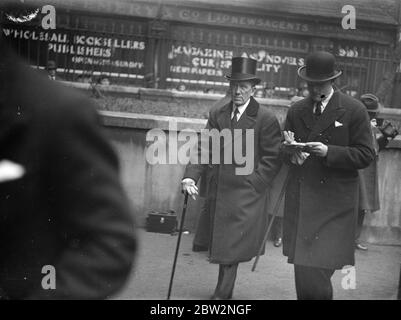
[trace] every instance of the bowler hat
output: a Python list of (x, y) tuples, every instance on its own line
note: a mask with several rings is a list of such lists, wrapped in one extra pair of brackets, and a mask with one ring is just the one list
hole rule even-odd
[(373, 94), (369, 93), (365, 94), (363, 94), (360, 98), (360, 99), (367, 109), (368, 112), (375, 113), (379, 111), (380, 109), (379, 105), (379, 101), (378, 97)]
[(224, 77), (230, 81), (253, 81), (256, 85), (262, 80), (256, 77), (256, 73), (257, 61), (254, 59), (243, 57), (233, 57), (232, 60), (231, 74)]
[(335, 57), (331, 53), (324, 51), (319, 51), (312, 53), (306, 57), (306, 64), (298, 69), (298, 75), (303, 79), (310, 82), (324, 82), (332, 80), (338, 77), (342, 74), (342, 71), (338, 71), (334, 69), (335, 63)]

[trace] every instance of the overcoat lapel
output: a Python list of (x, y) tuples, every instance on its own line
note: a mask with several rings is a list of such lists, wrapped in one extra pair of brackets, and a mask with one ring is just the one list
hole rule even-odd
[[(254, 127), (256, 120), (257, 114), (259, 109), (259, 105), (257, 101), (251, 96), (249, 104), (245, 111), (242, 115), (236, 127), (238, 129), (248, 129)], [(230, 101), (229, 103), (222, 107), (217, 117), (217, 122), (219, 126), (219, 130), (227, 128), (231, 128), (231, 122), (232, 102)]]
[(307, 128), (307, 129), (312, 130), (313, 127), (315, 123), (315, 121), (313, 118), (313, 106), (314, 104), (311, 98), (309, 97), (308, 97), (302, 101), (304, 104), (302, 112), (300, 116), (304, 123)]
[[(222, 107), (217, 115), (216, 120), (218, 125), (217, 129), (220, 133), (223, 129), (230, 130), (231, 126), (231, 117), (232, 107), (232, 103), (231, 101)], [(232, 147), (233, 142), (231, 137), (228, 142), (227, 139), (224, 139), (224, 145), (222, 142), (220, 145), (220, 151), (225, 150), (223, 149)]]
[(232, 103), (230, 100), (230, 102), (223, 106), (219, 113), (217, 117), (217, 122), (219, 126), (219, 131), (226, 128), (231, 128), (231, 117), (232, 107)]
[(251, 97), (249, 104), (239, 120), (236, 126), (233, 131), (233, 140), (234, 146), (241, 146), (241, 148), (244, 148), (243, 142), (244, 144), (243, 137), (247, 137), (246, 133), (247, 129), (251, 129), (255, 127), (257, 114), (259, 109), (259, 105), (253, 97)]
[(320, 133), (326, 129), (335, 122), (334, 121), (341, 117), (341, 115), (345, 112), (345, 108), (342, 107), (340, 103), (340, 92), (336, 91), (333, 95), (329, 102), (324, 111), (317, 120), (314, 125), (311, 132), (310, 132), (308, 137), (308, 141), (313, 141), (318, 135)]
[(237, 124), (237, 128), (240, 129), (249, 129), (254, 127), (255, 126), (257, 114), (259, 109), (259, 105), (257, 101), (252, 97), (251, 96), (249, 104), (239, 120)]
[(221, 148), (228, 148), (228, 143), (232, 143), (232, 147), (237, 143), (241, 143), (238, 145), (242, 145), (242, 138), (246, 135), (246, 129), (250, 129), (254, 127), (256, 123), (257, 113), (258, 115), (259, 106), (258, 102), (252, 97), (245, 111), (242, 115), (235, 128), (231, 128), (231, 123), (232, 103), (231, 101), (223, 107), (217, 117), (217, 122), (219, 126), (219, 131), (226, 129), (240, 129), (232, 131), (232, 141), (225, 141), (224, 146), (221, 144)]

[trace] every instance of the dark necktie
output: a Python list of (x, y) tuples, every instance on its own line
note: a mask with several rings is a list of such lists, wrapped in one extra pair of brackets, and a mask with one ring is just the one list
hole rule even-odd
[(238, 107), (235, 107), (234, 112), (233, 119), (232, 117), (231, 122), (232, 126), (235, 126), (237, 124), (238, 120), (237, 121), (237, 116), (239, 113)]
[(320, 101), (316, 104), (315, 115), (316, 116), (320, 116), (322, 113), (322, 102)]

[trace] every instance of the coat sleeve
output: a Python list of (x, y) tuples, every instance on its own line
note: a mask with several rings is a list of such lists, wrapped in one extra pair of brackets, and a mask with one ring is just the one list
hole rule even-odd
[(47, 145), (48, 152), (46, 165), (50, 174), (47, 183), (48, 193), (54, 213), (54, 223), (62, 240), (63, 245), (55, 264), (56, 278), (56, 290), (40, 290), (32, 295), (31, 299), (103, 299), (114, 293), (122, 287), (131, 271), (137, 244), (136, 239), (133, 213), (119, 179), (119, 170), (117, 157), (101, 131), (97, 113), (88, 106), (89, 102), (89, 100), (77, 101), (79, 107), (71, 106), (70, 110), (62, 112), (54, 122), (57, 127), (56, 132)]
[(351, 117), (349, 128), (349, 146), (328, 145), (328, 150), (326, 160), (325, 162), (328, 167), (354, 170), (358, 169), (362, 169), (368, 166), (373, 160), (375, 156), (372, 141), (371, 127), (368, 114), (365, 108), (356, 108)]
[[(209, 136), (207, 135), (204, 136), (200, 135), (200, 139), (198, 139), (198, 143), (195, 147), (195, 151), (191, 158), (190, 163), (186, 167), (184, 174), (183, 179), (188, 178), (193, 179), (196, 183), (202, 175), (204, 177), (208, 168), (208, 164), (202, 163), (202, 159), (208, 159), (210, 164), (210, 150), (211, 152), (210, 145), (211, 147), (210, 140), (208, 144), (209, 148), (207, 149), (203, 147), (205, 144), (202, 143), (202, 139), (209, 139)], [(209, 115), (205, 130), (218, 129), (214, 119), (212, 111)]]
[[(284, 148), (281, 142), (280, 147), (280, 158), (283, 162), (289, 166), (293, 166), (293, 163), (291, 162), (291, 158), (293, 154), (289, 152)], [(292, 119), (293, 115), (293, 110), (292, 108), (288, 109), (288, 110), (284, 126), (284, 131), (290, 131), (295, 132), (294, 127)], [(285, 140), (282, 137), (282, 142)]]
[(251, 182), (257, 191), (260, 192), (269, 187), (280, 169), (282, 163), (279, 157), (280, 147), (282, 139), (280, 126), (276, 117), (272, 114), (267, 117), (260, 133), (259, 144), (259, 149), (260, 159), (254, 172), (249, 178)]

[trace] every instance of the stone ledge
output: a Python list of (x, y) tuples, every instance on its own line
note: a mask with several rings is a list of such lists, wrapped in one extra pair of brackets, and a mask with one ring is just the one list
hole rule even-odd
[(361, 237), (363, 241), (374, 244), (387, 245), (401, 245), (401, 228), (396, 226), (372, 226), (364, 225)]
[[(143, 96), (154, 96), (174, 98), (194, 99), (215, 100), (221, 99), (224, 95), (220, 94), (193, 92), (183, 92), (174, 90), (158, 89), (128, 86), (116, 85), (98, 85), (104, 92), (117, 93), (126, 93)], [(397, 120), (401, 121), (401, 109), (389, 108), (383, 108), (378, 115), (379, 118)], [(290, 100), (285, 99), (256, 98), (259, 103), (265, 105), (269, 105), (290, 107)], [(67, 86), (85, 90), (91, 90), (92, 86), (88, 83), (83, 83), (67, 81), (59, 81)]]
[[(179, 131), (186, 129), (194, 130), (198, 132), (205, 127), (207, 121), (206, 119), (202, 119), (179, 117), (175, 117), (159, 115), (143, 114), (127, 112), (103, 111), (99, 111), (104, 125), (110, 127), (134, 128), (141, 129), (151, 129), (158, 128), (164, 130), (172, 129), (172, 125), (175, 121), (178, 132)], [(390, 141), (386, 148), (389, 149), (401, 149), (401, 135), (398, 135), (394, 140)]]
[(379, 112), (378, 117), (378, 118), (401, 121), (401, 109), (389, 108), (384, 108)]
[[(104, 92), (119, 93), (138, 94), (141, 88), (132, 86), (110, 85), (103, 85), (97, 84), (97, 87), (103, 91)], [(64, 85), (78, 89), (85, 90), (92, 90), (93, 85), (90, 83), (84, 83), (68, 81), (58, 81)]]
[[(217, 101), (225, 96), (222, 94), (213, 93), (191, 92), (183, 92), (175, 90), (159, 89), (117, 85), (98, 85), (102, 92), (117, 93), (123, 93), (137, 95), (141, 97), (159, 97), (174, 98), (191, 99), (210, 100)], [(290, 101), (286, 99), (256, 98), (259, 103), (265, 105), (273, 105), (289, 107), (290, 105)], [(61, 81), (59, 82), (67, 86), (83, 90), (92, 90), (92, 85), (88, 83), (83, 83), (67, 81)]]
[(164, 130), (174, 129), (173, 124), (176, 123), (176, 127), (178, 131), (189, 129), (198, 132), (205, 127), (207, 120), (203, 119), (199, 119), (179, 117), (162, 116), (158, 115), (141, 114), (124, 112), (103, 111), (99, 111), (101, 117), (104, 125), (110, 127), (134, 128), (139, 129), (152, 129), (156, 128)]
[[(177, 121), (178, 130), (191, 129), (198, 132), (206, 125), (206, 120), (197, 118), (177, 117), (137, 113), (110, 111), (100, 111), (104, 125), (108, 126), (132, 128), (145, 129), (159, 128), (165, 130), (169, 130), (169, 123)], [(100, 86), (103, 92), (118, 93), (122, 93), (136, 95), (142, 97), (160, 97), (205, 100), (217, 100), (222, 98), (223, 94), (212, 94), (192, 92), (180, 92), (175, 90), (171, 90), (144, 88), (129, 86), (114, 85)], [(290, 100), (278, 99), (256, 98), (260, 104), (272, 107), (285, 108), (290, 108)], [(387, 120), (401, 121), (401, 109), (387, 108), (383, 108), (377, 117)], [(66, 81), (60, 81), (63, 85), (83, 90), (91, 90), (92, 85), (88, 83), (82, 83)], [(400, 135), (388, 144), (387, 148), (392, 149), (401, 149), (401, 137)]]
[(391, 141), (390, 141), (386, 147), (386, 149), (401, 149), (401, 135), (398, 135), (396, 138)]

